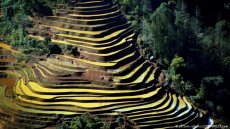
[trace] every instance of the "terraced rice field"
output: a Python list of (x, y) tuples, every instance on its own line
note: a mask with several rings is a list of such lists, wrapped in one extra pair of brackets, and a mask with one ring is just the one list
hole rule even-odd
[[(115, 118), (121, 114), (125, 115), (136, 124), (137, 128), (167, 128), (171, 129), (178, 125), (205, 125), (212, 124), (212, 120), (207, 117), (192, 104), (189, 99), (163, 87), (157, 85), (161, 69), (152, 65), (142, 57), (136, 43), (137, 40), (133, 30), (123, 14), (110, 0), (82, 0), (78, 2), (76, 7), (69, 7), (66, 5), (58, 5), (54, 6), (55, 15), (42, 18), (31, 18), (34, 24), (33, 28), (28, 28), (29, 36), (42, 41), (47, 34), (51, 38), (53, 43), (62, 44), (68, 44), (78, 48), (80, 56), (75, 57), (68, 55), (53, 55), (45, 60), (27, 64), (28, 65), (23, 67), (13, 61), (9, 61), (11, 55), (6, 53), (19, 53), (8, 46), (4, 44), (0, 44), (1, 57), (0, 64), (1, 83), (0, 88), (0, 128), (5, 128), (14, 129), (18, 128), (22, 129), (27, 128), (44, 128), (48, 126), (53, 125), (63, 116), (69, 118), (88, 112), (103, 118), (111, 116)], [(10, 74), (11, 76), (4, 76)]]

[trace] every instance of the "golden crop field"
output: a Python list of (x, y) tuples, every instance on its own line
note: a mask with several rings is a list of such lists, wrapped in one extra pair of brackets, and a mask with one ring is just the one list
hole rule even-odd
[[(35, 25), (31, 28), (28, 28), (29, 37), (41, 41), (45, 39), (44, 32), (50, 35), (52, 43), (73, 46), (78, 48), (79, 55), (75, 56), (60, 54), (53, 55), (41, 60), (30, 61), (17, 63), (8, 59), (20, 53), (5, 43), (0, 43), (1, 58), (0, 63), (0, 74), (3, 74), (0, 78), (0, 128), (16, 129), (43, 128), (53, 125), (58, 121), (60, 115), (67, 118), (71, 118), (88, 112), (103, 118), (111, 116), (118, 117), (120, 114), (125, 115), (134, 123), (136, 128), (144, 128), (151, 129), (156, 128), (171, 129), (178, 125), (191, 125), (206, 124), (208, 129), (208, 120), (212, 125), (213, 120), (207, 117), (196, 107), (192, 103), (188, 98), (168, 89), (164, 85), (160, 85), (159, 78), (162, 69), (150, 63), (144, 58), (139, 49), (134, 45), (138, 42), (134, 35), (134, 31), (117, 6), (114, 6), (110, 0), (85, 0), (77, 2), (76, 7), (69, 7), (66, 5), (56, 5), (55, 12), (61, 15), (48, 16), (38, 19), (32, 18)], [(9, 79), (13, 79), (15, 83), (8, 83)], [(63, 14), (62, 11), (69, 11), (69, 14)], [(108, 23), (114, 26), (107, 27)], [(2, 76), (7, 74), (8, 77)], [(66, 7), (65, 9), (60, 7)]]

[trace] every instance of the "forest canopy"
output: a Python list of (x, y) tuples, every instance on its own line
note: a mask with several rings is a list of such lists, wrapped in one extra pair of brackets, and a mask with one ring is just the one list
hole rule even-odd
[(162, 66), (168, 69), (169, 78), (172, 82), (171, 87), (182, 94), (188, 96), (201, 107), (204, 109), (208, 109), (210, 114), (221, 122), (229, 124), (229, 106), (225, 104), (230, 98), (229, 76), (230, 76), (230, 29), (230, 4), (228, 0), (204, 0), (200, 1), (188, 0), (117, 0), (116, 3), (118, 3), (131, 22), (133, 26), (140, 34), (141, 41), (140, 46), (144, 51), (146, 58), (154, 60), (160, 66)]

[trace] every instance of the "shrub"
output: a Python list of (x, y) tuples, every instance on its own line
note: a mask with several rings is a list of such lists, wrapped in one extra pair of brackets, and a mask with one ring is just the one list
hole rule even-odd
[(103, 124), (99, 118), (95, 116), (91, 115), (87, 113), (88, 114), (84, 114), (80, 116), (78, 116), (72, 119), (70, 123), (69, 124), (65, 122), (57, 128), (60, 129), (100, 129), (103, 125)]

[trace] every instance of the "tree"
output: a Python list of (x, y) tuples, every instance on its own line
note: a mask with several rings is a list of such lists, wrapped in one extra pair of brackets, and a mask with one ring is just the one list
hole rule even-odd
[(103, 129), (101, 128), (105, 129), (109, 129), (111, 125), (110, 123), (102, 121), (102, 119), (100, 119), (96, 116), (94, 116), (88, 113), (87, 113), (85, 114), (84, 114), (80, 116), (78, 116), (72, 119), (70, 123), (64, 122), (57, 128), (60, 129)]
[(169, 76), (169, 80), (172, 81), (172, 86), (171, 86), (174, 90), (183, 95), (190, 96), (192, 96), (194, 92), (194, 90), (195, 90), (193, 85), (191, 81), (184, 81), (184, 79), (182, 75), (180, 73), (180, 69), (184, 68), (185, 66), (185, 62), (183, 58), (176, 55), (171, 62), (169, 67), (168, 70)]
[(73, 129), (99, 129), (101, 125), (99, 118), (95, 117), (92, 116), (88, 114), (85, 114), (79, 117), (74, 118), (71, 122), (70, 128)]
[(176, 75), (177, 72), (178, 74), (178, 69), (185, 67), (185, 63), (184, 65), (185, 59), (184, 61), (183, 57), (178, 57), (180, 56), (176, 55), (171, 62), (170, 66), (169, 67), (169, 73), (172, 75)]
[[(229, 23), (225, 21), (219, 21), (215, 26), (215, 28), (208, 28), (210, 29), (206, 32), (201, 41), (201, 43), (203, 50), (203, 55), (205, 59), (210, 61), (205, 63), (212, 63), (212, 66), (211, 66), (215, 72), (215, 73), (222, 74), (222, 72), (225, 73), (230, 74), (230, 72), (228, 72), (230, 68), (229, 60), (230, 50), (230, 44), (229, 46), (230, 38), (230, 23)], [(214, 69), (214, 67), (220, 67), (223, 69)], [(220, 71), (220, 73), (217, 72)]]
[(172, 11), (168, 6), (166, 3), (162, 3), (158, 9), (152, 14), (148, 20), (143, 20), (142, 26), (143, 28), (142, 32), (143, 40), (144, 44), (148, 44), (153, 53), (156, 58), (158, 55), (163, 58), (167, 58), (171, 59), (177, 52), (177, 45), (175, 41), (175, 29), (173, 23), (174, 25), (174, 16)]

